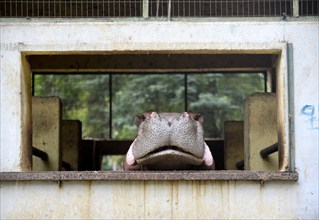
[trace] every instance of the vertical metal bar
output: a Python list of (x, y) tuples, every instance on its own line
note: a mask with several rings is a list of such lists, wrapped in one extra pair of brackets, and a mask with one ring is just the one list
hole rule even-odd
[(236, 11), (237, 17), (239, 17), (239, 4), (238, 0), (237, 0), (237, 4)]
[(109, 138), (112, 139), (112, 100), (113, 102), (112, 95), (113, 97), (112, 88), (112, 75), (113, 74), (109, 73), (109, 103), (110, 101), (109, 106)]
[(293, 16), (295, 17), (299, 17), (299, 0), (293, 0)]
[(168, 0), (168, 13), (167, 11), (168, 17), (169, 22), (171, 19), (171, 0)]
[(31, 88), (32, 92), (31, 90), (31, 95), (34, 96), (35, 94), (35, 90), (34, 92), (35, 88), (35, 74), (31, 74), (31, 81), (32, 79), (31, 84)]
[(293, 47), (292, 43), (288, 43), (287, 46), (288, 72), (288, 115), (289, 123), (289, 147), (289, 170), (293, 172), (295, 171), (295, 128), (294, 113), (295, 115), (294, 108), (294, 81), (293, 60)]
[(26, 9), (25, 7), (26, 11), (26, 15), (24, 16), (29, 17), (28, 15), (28, 11), (29, 3), (27, 0), (25, 4), (26, 4)]
[[(96, 15), (99, 19), (100, 15), (100, 2), (96, 2), (97, 6), (97, 10)], [(103, 2), (103, 1), (102, 0), (102, 2)]]
[(159, 4), (159, 0), (157, 0), (156, 3), (156, 19), (159, 15), (159, 8), (160, 8)]
[(104, 14), (105, 10), (105, 1), (103, 1), (102, 4), (103, 4), (102, 7), (103, 8), (102, 11), (102, 16), (104, 19), (105, 15), (105, 12)]
[(62, 18), (62, 5), (61, 0), (60, 0), (59, 5), (59, 17)]
[(111, 10), (110, 9), (110, 4), (109, 0), (108, 1), (108, 16), (106, 17), (110, 17)]
[(92, 6), (91, 13), (91, 17), (94, 17), (94, 1), (92, 1), (91, 8)]
[(149, 18), (149, 0), (143, 0), (143, 18)]
[(266, 93), (267, 92), (268, 78), (268, 73), (266, 72), (263, 73), (264, 77), (264, 92)]
[(184, 107), (186, 113), (188, 110), (188, 75), (186, 72), (184, 75)]

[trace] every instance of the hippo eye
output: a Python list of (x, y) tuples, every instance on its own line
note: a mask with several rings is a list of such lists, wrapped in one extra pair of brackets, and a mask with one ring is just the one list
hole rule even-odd
[(135, 116), (140, 120), (144, 121), (146, 118), (147, 117), (143, 114), (139, 114)]
[(197, 121), (201, 116), (202, 115), (196, 114), (194, 117), (195, 120)]

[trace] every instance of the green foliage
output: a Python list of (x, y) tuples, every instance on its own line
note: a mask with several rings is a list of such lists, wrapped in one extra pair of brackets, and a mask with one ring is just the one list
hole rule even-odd
[[(185, 97), (184, 74), (114, 74), (110, 76), (109, 74), (71, 74), (67, 75), (51, 74), (36, 74), (34, 78), (34, 93), (38, 96), (50, 96), (55, 95), (60, 97), (63, 105), (63, 119), (79, 119), (82, 123), (82, 133), (84, 137), (105, 138), (110, 138), (109, 132), (112, 127), (112, 138), (119, 139), (133, 139), (136, 135), (137, 129), (134, 123), (134, 118), (136, 114), (151, 110), (162, 112), (181, 112), (185, 110)], [(205, 137), (222, 137), (223, 133), (223, 123), (227, 120), (243, 120), (243, 106), (245, 98), (250, 94), (257, 92), (264, 92), (264, 74), (241, 73), (225, 74), (210, 73), (212, 74), (187, 74), (187, 90), (188, 110), (202, 114), (205, 120), (204, 125)], [(103, 157), (102, 169), (118, 169), (118, 164), (123, 162), (123, 156)], [(112, 123), (110, 126), (110, 106), (112, 97)], [(109, 92), (110, 78), (112, 81), (112, 96), (111, 98)]]
[(149, 110), (153, 110), (162, 112), (166, 111), (175, 111), (179, 112), (184, 110), (184, 76), (181, 74), (175, 75), (160, 74), (144, 75), (134, 75), (131, 74), (127, 75), (112, 75), (113, 85), (113, 91), (114, 95), (113, 100), (113, 122), (112, 126), (113, 130), (113, 137), (121, 139), (134, 138), (137, 130), (134, 122), (133, 124), (135, 115)]
[(109, 80), (109, 75), (85, 74), (82, 75), (76, 74), (63, 75), (59, 74), (36, 74), (34, 77), (34, 94), (37, 96), (59, 96), (61, 100), (63, 108), (63, 119), (79, 119), (82, 123), (82, 135), (87, 137), (108, 138), (109, 134), (109, 94), (108, 90)]
[(231, 120), (243, 120), (244, 109), (243, 108), (244, 101), (247, 96), (255, 92), (265, 92), (264, 83), (264, 74), (240, 73), (242, 74), (234, 73), (228, 73), (226, 74), (194, 74), (188, 75), (188, 90), (189, 110), (204, 115), (204, 125), (205, 137), (222, 137), (223, 133), (223, 127), (224, 121)]
[[(184, 74), (113, 74), (112, 79), (112, 138), (121, 139), (132, 139), (136, 134), (137, 129), (133, 122), (136, 114), (149, 110), (153, 110), (161, 112), (182, 112), (185, 108), (184, 97), (185, 93), (184, 80)], [(198, 113), (203, 114), (205, 118), (204, 128), (206, 137), (222, 137), (223, 129), (223, 124), (225, 120), (243, 120), (243, 104), (246, 97), (251, 93), (264, 91), (264, 75), (248, 73), (244, 74), (233, 73), (221, 74), (187, 74), (187, 88), (188, 110)], [(45, 96), (56, 95), (60, 96), (63, 104), (63, 116), (67, 119), (78, 119), (82, 121), (83, 127), (83, 136), (102, 138), (109, 138), (109, 108), (110, 104), (109, 87), (109, 74), (72, 74), (67, 75), (49, 74), (37, 74), (35, 77), (35, 95)]]

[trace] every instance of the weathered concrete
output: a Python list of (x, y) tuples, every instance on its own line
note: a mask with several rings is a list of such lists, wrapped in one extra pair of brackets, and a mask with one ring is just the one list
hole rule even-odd
[(61, 158), (62, 154), (61, 147), (61, 121), (62, 108), (60, 99), (57, 97), (32, 97), (32, 146), (33, 146), (47, 153), (48, 155), (48, 160), (44, 161), (37, 157), (33, 156), (33, 171), (56, 171), (61, 170)]
[(75, 22), (46, 22), (41, 20), (12, 22), (7, 20), (0, 23), (1, 45), (1, 86), (1, 136), (0, 140), (1, 158), (1, 171), (23, 171), (27, 165), (21, 158), (21, 154), (28, 158), (27, 152), (21, 150), (31, 145), (31, 139), (25, 136), (30, 119), (31, 102), (28, 93), (30, 74), (21, 67), (25, 54), (57, 54), (63, 52), (68, 54), (117, 52), (154, 51), (163, 51), (167, 53), (181, 52), (185, 51), (199, 53), (273, 53), (279, 56), (278, 72), (284, 80), (281, 91), (283, 95), (280, 104), (285, 115), (283, 126), (288, 135), (288, 95), (287, 54), (284, 46), (288, 41), (293, 47), (292, 75), (294, 79), (289, 85), (294, 87), (290, 101), (294, 103), (291, 118), (295, 124), (294, 135), (283, 141), (291, 148), (295, 147), (295, 166), (299, 175), (298, 182), (270, 182), (263, 185), (262, 182), (232, 181), (94, 181), (66, 181), (59, 185), (53, 181), (1, 182), (1, 219), (30, 218), (66, 218), (143, 219), (175, 218), (186, 219), (224, 219), (228, 218), (249, 219), (318, 219), (318, 146), (318, 96), (319, 24), (318, 19), (288, 19), (284, 21), (278, 19), (263, 21), (256, 20), (203, 22), (170, 22), (87, 22), (83, 20)]
[[(19, 198), (18, 204), (13, 209), (13, 199), (1, 204), (1, 216), (10, 219), (41, 219), (45, 218), (60, 219), (261, 219), (294, 219), (298, 217), (291, 205), (282, 204), (279, 199), (272, 199), (278, 197), (288, 201), (297, 201), (297, 195), (290, 191), (296, 188), (296, 184), (288, 182), (284, 183), (270, 182), (263, 185), (259, 182), (223, 181), (130, 181), (120, 182), (116, 181), (82, 182), (67, 181), (60, 184), (52, 182), (39, 182), (35, 184), (31, 182), (19, 182), (17, 186), (9, 182), (1, 183), (1, 187), (5, 189), (1, 195), (5, 198)], [(29, 199), (30, 195), (37, 199), (32, 203)], [(250, 198), (243, 202), (243, 198), (247, 198), (247, 194)], [(52, 198), (56, 198), (56, 202), (52, 202)]]
[(271, 93), (259, 93), (251, 95), (247, 98), (245, 102), (244, 125), (244, 141), (245, 145), (244, 149), (245, 155), (245, 170), (278, 170), (278, 152), (271, 154), (267, 158), (263, 159), (260, 155), (260, 151), (267, 147), (274, 144), (278, 142), (278, 137), (277, 130), (278, 132), (277, 113), (277, 102), (276, 95)]
[(82, 131), (81, 122), (78, 120), (62, 120), (62, 135), (61, 133), (62, 139), (62, 144), (61, 149), (62, 147), (62, 160), (70, 164), (71, 166), (71, 170), (78, 170), (79, 156), (79, 150), (81, 142), (82, 135)]
[(225, 148), (224, 149), (224, 153), (225, 169), (228, 170), (236, 170), (236, 163), (242, 160), (244, 160), (244, 125), (243, 121), (226, 121), (224, 124), (224, 143)]

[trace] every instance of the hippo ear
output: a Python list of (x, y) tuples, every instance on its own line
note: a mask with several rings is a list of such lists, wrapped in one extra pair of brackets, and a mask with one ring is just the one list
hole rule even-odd
[(143, 114), (137, 114), (135, 117), (134, 121), (137, 127), (146, 119), (146, 116)]
[(199, 114), (194, 114), (194, 120), (199, 121), (202, 125), (204, 121), (204, 116), (203, 116)]
[(145, 122), (145, 119), (149, 117), (153, 114), (154, 116), (154, 113), (158, 114), (152, 110), (148, 110), (150, 111), (145, 112), (142, 114), (137, 114), (135, 117), (134, 121), (137, 126), (138, 127), (144, 120)]
[(191, 112), (187, 112), (190, 117), (195, 120), (200, 122), (202, 124), (204, 121), (204, 116), (202, 116), (202, 115)]

